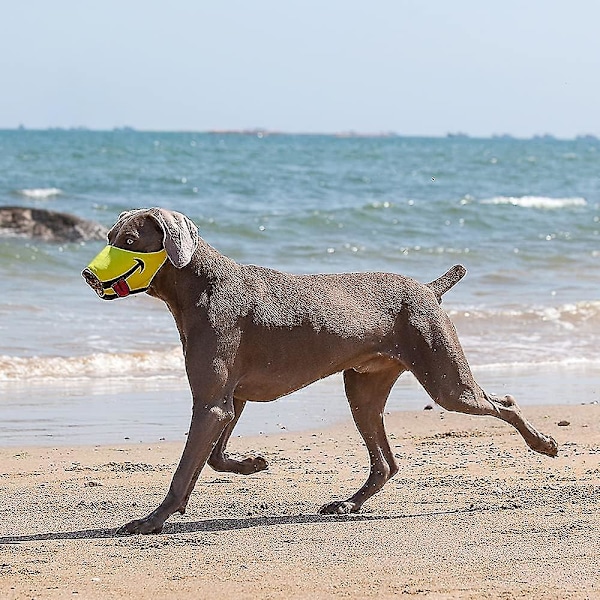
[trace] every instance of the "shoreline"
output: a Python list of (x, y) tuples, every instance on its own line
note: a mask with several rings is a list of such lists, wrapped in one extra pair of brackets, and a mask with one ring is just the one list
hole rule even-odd
[(386, 415), (389, 436), (401, 470), (358, 514), (340, 518), (318, 516), (319, 505), (353, 492), (365, 480), (368, 462), (365, 450), (352, 423), (291, 435), (274, 434), (231, 438), (232, 454), (261, 453), (269, 462), (269, 470), (246, 477), (203, 469), (185, 515), (173, 515), (160, 536), (114, 537), (114, 528), (153, 509), (163, 499), (183, 446), (178, 442), (113, 444), (108, 446), (0, 448), (0, 553), (0, 595), (11, 600), (33, 597), (48, 599), (127, 597), (145, 599), (196, 597), (231, 598), (391, 598), (400, 595), (419, 598), (591, 598), (600, 594), (597, 560), (600, 549), (600, 513), (596, 496), (600, 480), (600, 406), (529, 406), (525, 412), (535, 426), (559, 441), (560, 453), (555, 460), (530, 452), (513, 428), (496, 419), (438, 411), (403, 411)]
[[(166, 441), (183, 442), (189, 426), (192, 403), (187, 381), (183, 376), (179, 379), (108, 379), (76, 381), (66, 379), (42, 384), (0, 382), (0, 447), (102, 445), (129, 441), (145, 444)], [(498, 395), (512, 394), (523, 409), (540, 405), (570, 406), (600, 402), (600, 365), (572, 365), (560, 367), (545, 365), (472, 367), (476, 378), (485, 390)], [(308, 386), (287, 396), (271, 402), (249, 402), (233, 433), (244, 437), (283, 432), (303, 432), (326, 428), (352, 420), (344, 392), (342, 377), (337, 374)], [(386, 413), (419, 410), (433, 403), (411, 373), (405, 373), (393, 388), (386, 406)]]

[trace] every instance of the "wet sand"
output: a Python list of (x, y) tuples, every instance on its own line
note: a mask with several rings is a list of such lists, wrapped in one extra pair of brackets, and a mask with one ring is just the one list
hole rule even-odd
[[(161, 440), (183, 443), (189, 424), (192, 401), (186, 377), (183, 372), (180, 378), (101, 379), (77, 379), (59, 378), (49, 381), (0, 381), (0, 446), (69, 446), (89, 444), (113, 444), (127, 441), (153, 444)], [(530, 406), (555, 404), (576, 405), (600, 400), (600, 367), (595, 364), (573, 364), (568, 366), (549, 364), (499, 365), (473, 369), (477, 379), (486, 391), (500, 395), (512, 394), (525, 410)], [(339, 424), (351, 418), (341, 374), (336, 374), (273, 402), (249, 402), (240, 421), (236, 426), (235, 433), (246, 436), (314, 430)], [(394, 387), (387, 403), (387, 411), (420, 410), (432, 401), (411, 373), (405, 373)]]
[(367, 471), (367, 454), (352, 424), (304, 433), (281, 433), (232, 439), (231, 452), (264, 454), (270, 464), (268, 471), (246, 477), (203, 470), (185, 515), (173, 515), (159, 536), (115, 537), (114, 527), (147, 513), (162, 500), (181, 452), (182, 443), (122, 443), (108, 446), (0, 448), (0, 597), (10, 599), (105, 598), (366, 598), (578, 598), (600, 598), (600, 406), (527, 406), (526, 414), (541, 430), (554, 436), (560, 444), (560, 456), (554, 460), (530, 452), (512, 427), (490, 418), (469, 417), (441, 411), (395, 412), (385, 417), (401, 471), (356, 516), (328, 517), (317, 515), (321, 503), (349, 496), (364, 481)]

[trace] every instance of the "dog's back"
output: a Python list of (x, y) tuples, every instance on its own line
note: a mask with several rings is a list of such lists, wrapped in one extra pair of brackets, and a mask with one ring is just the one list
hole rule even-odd
[(215, 282), (204, 299), (211, 324), (215, 329), (224, 330), (231, 328), (240, 319), (250, 319), (255, 325), (269, 329), (308, 326), (316, 332), (325, 331), (343, 338), (360, 338), (370, 331), (389, 331), (402, 307), (415, 302), (437, 301), (435, 290), (411, 278), (396, 274), (375, 272), (361, 273), (295, 275), (252, 265), (239, 265), (239, 270), (228, 277)]

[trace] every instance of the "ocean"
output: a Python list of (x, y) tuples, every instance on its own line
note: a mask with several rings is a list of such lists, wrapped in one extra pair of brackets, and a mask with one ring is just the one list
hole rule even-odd
[[(575, 140), (447, 137), (423, 138), (245, 133), (23, 130), (0, 132), (0, 205), (28, 206), (67, 212), (111, 226), (122, 210), (156, 205), (181, 211), (194, 220), (205, 240), (232, 259), (293, 272), (394, 271), (428, 282), (457, 262), (467, 267), (468, 275), (444, 297), (444, 306), (452, 318), (479, 382), (490, 392), (514, 394), (521, 404), (596, 402), (600, 366), (600, 140), (588, 137)], [(0, 233), (0, 445), (99, 443), (185, 438), (191, 405), (176, 328), (164, 304), (145, 296), (102, 303), (79, 274), (105, 242), (56, 244), (16, 236), (6, 231)], [(237, 431), (242, 434), (285, 432), (323, 425), (349, 416), (340, 378), (334, 377), (271, 404), (248, 406)], [(392, 410), (422, 408), (429, 400), (409, 374), (401, 376), (387, 406)]]

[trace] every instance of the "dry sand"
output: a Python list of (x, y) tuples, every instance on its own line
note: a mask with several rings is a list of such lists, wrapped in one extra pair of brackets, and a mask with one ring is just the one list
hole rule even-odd
[(145, 445), (114, 445), (109, 447), (0, 449), (0, 599), (109, 598), (171, 599), (176, 598), (420, 598), (600, 598), (600, 405), (579, 406), (528, 407), (525, 412), (540, 429), (555, 436), (560, 445), (560, 457), (551, 459), (531, 453), (511, 427), (495, 420), (435, 411), (387, 415), (388, 428), (401, 468), (397, 476), (355, 516), (327, 517), (316, 514), (321, 503), (349, 496), (366, 478), (367, 454), (352, 424), (323, 431), (232, 439), (231, 452), (263, 454), (271, 464), (268, 471), (245, 477), (204, 470), (184, 516), (173, 516), (159, 536), (114, 537), (114, 527), (152, 510), (163, 498), (182, 448), (180, 444)]

